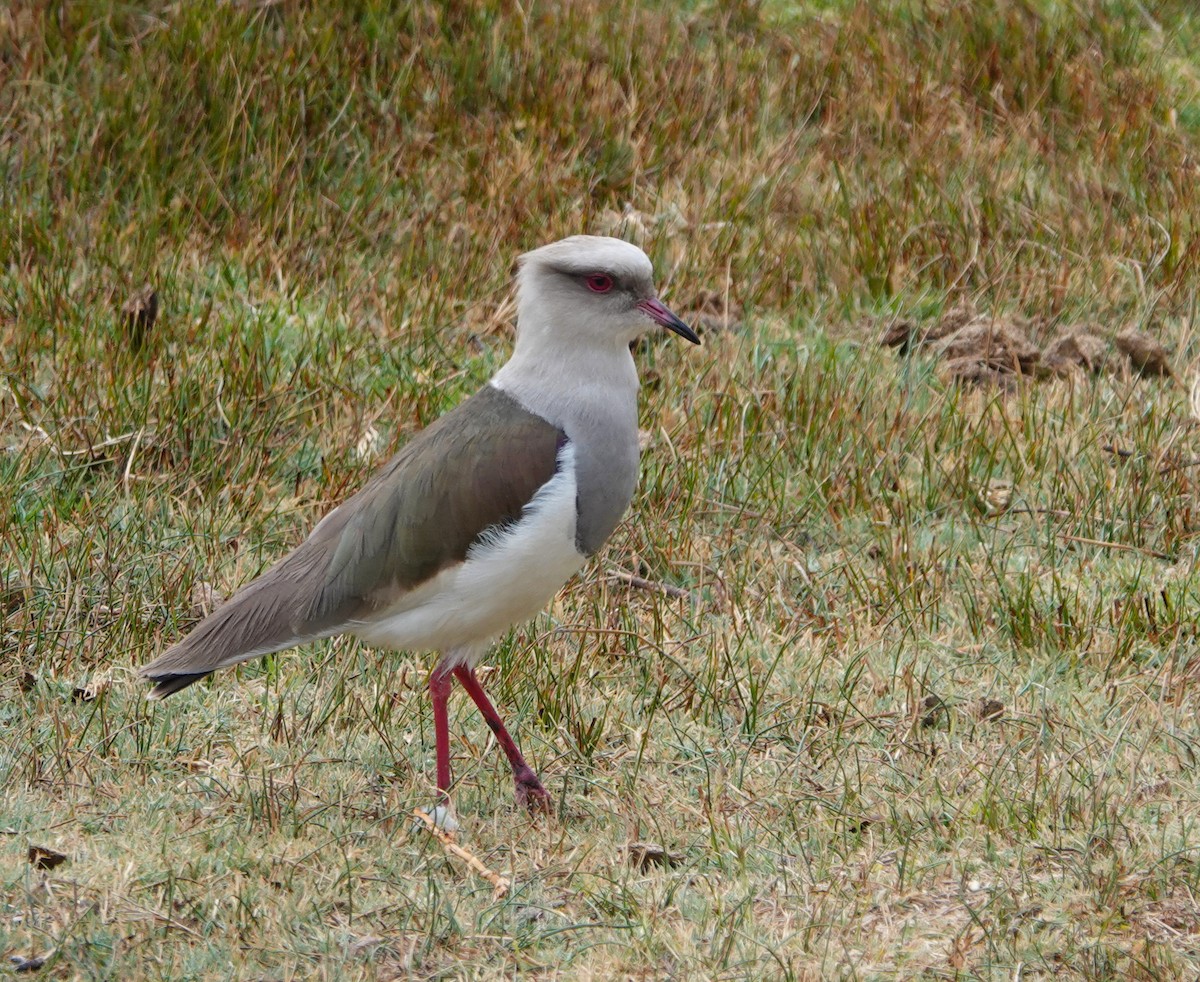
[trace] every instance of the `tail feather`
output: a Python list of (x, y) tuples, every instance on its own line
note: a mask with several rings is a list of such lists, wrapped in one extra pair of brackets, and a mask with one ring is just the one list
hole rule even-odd
[(337, 633), (363, 603), (356, 597), (345, 597), (318, 615), (312, 609), (312, 597), (321, 595), (332, 547), (337, 543), (350, 512), (338, 508), (328, 514), (302, 545), (241, 589), (197, 625), (189, 634), (138, 671), (141, 676), (156, 683), (149, 698), (164, 698), (217, 671), (257, 657)]
[(157, 700), (164, 698), (187, 687), (200, 680), (209, 676), (212, 672), (202, 672), (193, 674), (169, 674), (148, 676), (151, 680), (157, 683), (146, 698)]
[(188, 686), (218, 670), (331, 633), (315, 630), (296, 609), (296, 595), (302, 593), (294, 585), (268, 573), (244, 588), (197, 625), (190, 633), (154, 660), (140, 668), (139, 675), (157, 684), (150, 694), (150, 698), (162, 698)]

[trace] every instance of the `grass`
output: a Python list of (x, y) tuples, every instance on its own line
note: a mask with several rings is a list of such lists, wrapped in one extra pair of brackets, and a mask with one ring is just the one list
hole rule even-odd
[[(1185, 385), (1118, 374), (1024, 383), (1012, 392), (954, 388), (922, 354), (902, 359), (874, 342), (891, 317), (931, 318), (955, 302), (1057, 322), (1138, 323), (1168, 343), (1184, 383), (1198, 358), (1200, 24), (1188, 3), (1081, 2), (458, 5), (397, 4), (57, 5), (21, 0), (0, 13), (0, 571), (0, 948), (57, 978), (765, 978), (1184, 978), (1200, 972), (1197, 592), (1196, 426)], [(516, 629), (489, 658), (488, 686), (556, 799), (557, 815), (540, 823), (512, 810), (507, 770), (466, 699), (451, 703), (463, 844), (514, 883), (504, 900), (410, 821), (411, 808), (431, 801), (432, 739), (423, 659), (336, 640), (252, 664), (164, 704), (147, 704), (133, 670), (189, 627), (206, 589), (228, 593), (286, 550), (385, 453), (476, 388), (507, 356), (508, 270), (515, 253), (567, 233), (608, 230), (638, 238), (653, 255), (667, 300), (684, 312), (715, 296), (743, 311), (740, 329), (639, 351), (647, 445), (636, 504), (604, 552), (536, 623)], [(134, 344), (118, 308), (143, 281), (157, 286), (162, 313), (143, 345)], [(684, 588), (691, 601), (630, 588), (613, 570)], [(49, 872), (26, 862), (31, 844), (67, 855)], [(635, 862), (637, 841), (661, 846), (663, 864)]]

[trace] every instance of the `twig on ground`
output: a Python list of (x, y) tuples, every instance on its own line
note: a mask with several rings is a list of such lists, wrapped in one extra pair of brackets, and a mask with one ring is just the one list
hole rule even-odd
[(145, 435), (145, 428), (110, 437), (82, 449), (66, 450), (59, 446), (47, 430), (40, 426), (32, 425), (23, 421), (19, 421), (18, 425), (27, 432), (40, 438), (50, 445), (51, 449), (62, 458), (72, 458), (93, 455), (98, 451), (108, 449), (134, 439), (134, 450)]
[(1164, 560), (1171, 560), (1171, 556), (1165, 553), (1145, 547), (1090, 538), (1059, 532), (1059, 537), (1072, 542), (1123, 551), (1130, 551), (1140, 553)]
[(1158, 470), (1159, 475), (1164, 475), (1174, 470), (1182, 470), (1200, 465), (1200, 457), (1193, 457), (1184, 461), (1175, 461), (1169, 462), (1161, 466)]
[(494, 899), (498, 900), (506, 895), (510, 887), (510, 881), (505, 877), (491, 870), (471, 852), (456, 843), (451, 835), (439, 827), (431, 815), (419, 808), (413, 811), (414, 817), (423, 824), (439, 841), (447, 852), (456, 856), (464, 861), (484, 879), (491, 883), (494, 889)]
[(610, 578), (624, 583), (635, 588), (658, 593), (677, 598), (695, 600), (694, 596), (689, 591), (672, 585), (650, 580), (622, 570), (614, 569), (609, 571)]

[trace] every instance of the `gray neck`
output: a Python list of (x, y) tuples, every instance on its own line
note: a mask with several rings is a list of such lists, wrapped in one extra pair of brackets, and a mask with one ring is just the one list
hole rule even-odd
[(563, 431), (574, 446), (577, 486), (577, 545), (584, 554), (593, 555), (613, 531), (632, 498), (638, 475), (637, 376), (632, 356), (624, 344), (586, 350), (560, 343), (551, 332), (535, 332), (527, 339), (519, 337), (513, 356), (493, 378), (491, 384), (510, 395), (525, 409), (541, 417)]

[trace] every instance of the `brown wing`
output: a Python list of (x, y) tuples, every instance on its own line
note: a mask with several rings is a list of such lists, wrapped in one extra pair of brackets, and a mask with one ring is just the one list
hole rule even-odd
[(173, 647), (140, 670), (140, 675), (158, 682), (151, 696), (166, 696), (221, 668), (310, 640), (338, 633), (352, 620), (369, 615), (447, 567), (462, 561), (485, 530), (517, 521), (537, 490), (554, 475), (565, 436), (558, 428), (525, 410), (508, 395), (489, 385), (423, 431), (375, 474), (363, 489), (326, 516), (303, 544), (237, 593)]

